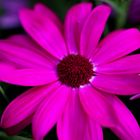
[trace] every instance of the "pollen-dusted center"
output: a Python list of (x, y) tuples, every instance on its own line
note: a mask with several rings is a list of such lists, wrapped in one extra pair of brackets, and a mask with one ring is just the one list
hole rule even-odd
[(86, 58), (80, 55), (76, 55), (73, 54), (69, 55), (63, 58), (57, 66), (57, 71), (59, 79), (62, 83), (72, 87), (75, 88), (80, 87), (82, 85), (89, 83), (89, 81), (94, 74), (93, 70), (93, 66), (91, 62)]

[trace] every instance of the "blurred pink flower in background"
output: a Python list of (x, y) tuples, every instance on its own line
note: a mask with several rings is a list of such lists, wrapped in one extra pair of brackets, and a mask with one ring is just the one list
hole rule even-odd
[(29, 7), (29, 0), (0, 0), (0, 8), (2, 13), (0, 15), (0, 28), (4, 28), (5, 29), (10, 28), (14, 28), (20, 26), (20, 22), (18, 16), (19, 10), (24, 7)]
[(140, 0), (131, 0), (130, 6), (129, 9), (129, 17), (128, 17), (130, 22), (133, 23), (138, 23), (136, 24), (140, 23)]
[(134, 28), (114, 31), (100, 41), (100, 39), (111, 11), (110, 7), (103, 5), (98, 6), (92, 11), (92, 4), (88, 3), (82, 3), (74, 6), (68, 11), (63, 25), (52, 11), (40, 4), (36, 5), (33, 10), (27, 9), (22, 10), (20, 14), (20, 19), (23, 26), (27, 32), (32, 38), (24, 35), (16, 35), (4, 40), (0, 40), (0, 57), (1, 61), (0, 66), (0, 80), (7, 83), (25, 86), (35, 86), (18, 97), (10, 103), (4, 112), (1, 121), (1, 126), (10, 134), (16, 134), (26, 126), (32, 122), (32, 126), (33, 136), (34, 140), (42, 140), (54, 125), (57, 124), (57, 135), (59, 140), (103, 140), (102, 127), (110, 128), (121, 140), (136, 140), (140, 139), (140, 129), (138, 124), (131, 112), (127, 108), (116, 95), (133, 95), (140, 92), (140, 78), (138, 74), (140, 71), (140, 55), (127, 55), (140, 47), (140, 34), (138, 30)]
[(131, 100), (138, 99), (140, 98), (140, 94), (137, 94), (133, 96), (129, 99)]

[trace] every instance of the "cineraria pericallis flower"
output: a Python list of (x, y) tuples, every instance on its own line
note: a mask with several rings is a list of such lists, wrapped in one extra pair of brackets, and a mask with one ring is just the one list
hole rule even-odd
[(131, 0), (130, 3), (130, 5), (128, 11), (128, 16), (129, 22), (133, 23), (138, 24), (140, 23), (140, 13), (139, 15), (140, 11), (140, 7), (139, 9), (140, 5), (140, 0)]
[(5, 0), (0, 0), (0, 11), (3, 11), (1, 12), (0, 13), (0, 28), (4, 28), (5, 29), (18, 27), (20, 26), (20, 22), (18, 18), (18, 13), (21, 8), (25, 7), (29, 7), (29, 0), (11, 0), (13, 1)]
[(103, 140), (102, 127), (110, 128), (121, 140), (136, 140), (140, 139), (140, 129), (136, 120), (132, 114), (116, 95), (134, 95), (140, 92), (140, 78), (138, 74), (140, 73), (140, 54), (131, 55), (129, 54), (140, 47), (140, 34), (138, 30), (133, 28), (129, 29), (124, 29), (115, 31), (106, 36), (104, 39), (100, 39), (111, 11), (110, 7), (106, 5), (102, 5), (98, 6), (92, 10), (92, 3), (81, 3), (72, 7), (67, 14), (63, 25), (52, 11), (40, 4), (35, 5), (34, 10), (25, 9), (20, 12), (20, 19), (23, 26), (30, 37), (23, 35), (16, 35), (4, 40), (0, 40), (0, 80), (12, 84), (24, 86), (33, 86), (33, 87), (12, 101), (5, 110), (2, 116), (1, 123), (1, 127), (5, 129), (8, 134), (16, 134), (26, 126), (32, 122), (33, 140), (43, 140), (52, 127), (56, 124), (57, 128), (57, 135), (59, 140)]

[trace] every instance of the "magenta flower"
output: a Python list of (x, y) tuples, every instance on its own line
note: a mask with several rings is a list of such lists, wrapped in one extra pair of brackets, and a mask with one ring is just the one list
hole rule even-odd
[(21, 8), (25, 7), (29, 7), (29, 2), (31, 1), (27, 0), (11, 0), (13, 1), (5, 0), (0, 0), (0, 9), (2, 9), (4, 11), (2, 15), (0, 15), (0, 29), (5, 28), (5, 29), (9, 28), (13, 28), (21, 26), (20, 25), (19, 19), (18, 17), (18, 13)]
[(108, 18), (112, 10), (107, 5), (101, 5), (92, 10), (92, 5), (89, 3), (82, 3), (72, 7), (67, 14), (63, 25), (55, 15), (47, 8), (40, 4), (37, 4), (33, 10), (25, 9), (20, 12), (20, 19), (24, 28), (32, 38), (24, 35), (19, 35), (13, 36), (5, 40), (0, 41), (0, 57), (1, 61), (0, 66), (0, 77), (1, 81), (13, 84), (25, 86), (35, 86), (21, 95), (11, 102), (4, 112), (1, 121), (1, 126), (10, 134), (15, 134), (32, 122), (33, 140), (42, 140), (54, 125), (57, 124), (57, 135), (59, 140), (103, 140), (102, 127), (110, 128), (121, 140), (136, 140), (140, 139), (140, 129), (137, 122), (132, 114), (116, 95), (133, 95), (140, 92), (140, 78), (138, 74), (140, 71), (140, 55), (127, 55), (140, 47), (140, 32), (136, 29), (119, 30), (111, 33), (102, 40), (100, 41), (101, 36)]
[(128, 18), (131, 23), (139, 24), (140, 22), (140, 13), (139, 15), (140, 11), (140, 7), (139, 9), (140, 5), (140, 0), (131, 0), (128, 12), (129, 14), (128, 13)]

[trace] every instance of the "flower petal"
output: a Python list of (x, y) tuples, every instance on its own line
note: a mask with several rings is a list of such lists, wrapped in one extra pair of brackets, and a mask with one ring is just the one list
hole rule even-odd
[(45, 6), (41, 3), (37, 3), (35, 6), (35, 11), (39, 13), (43, 16), (44, 15), (48, 17), (50, 19), (52, 19), (50, 20), (54, 22), (53, 23), (57, 25), (60, 30), (64, 29), (63, 28), (63, 26), (61, 22), (54, 12), (52, 12), (49, 8)]
[(56, 25), (48, 18), (44, 15), (41, 16), (40, 13), (35, 12), (27, 9), (25, 9), (20, 12), (20, 19), (22, 24), (25, 29), (34, 40), (46, 50), (51, 54), (57, 58), (60, 59), (64, 57), (67, 53), (66, 46), (64, 40), (64, 39), (60, 31)]
[(100, 45), (99, 43), (100, 48), (96, 55), (93, 55), (93, 61), (94, 61), (96, 65), (108, 63), (118, 59), (134, 51), (140, 47), (140, 33), (137, 29), (133, 28), (129, 29), (123, 30), (119, 30), (111, 33), (101, 41)]
[(18, 35), (13, 35), (8, 38), (7, 40), (11, 42), (10, 43), (14, 44), (12, 43), (16, 44), (16, 47), (23, 47), (23, 48), (33, 52), (34, 53), (38, 54), (38, 56), (39, 54), (41, 58), (42, 56), (42, 60), (43, 58), (45, 62), (46, 60), (45, 65), (45, 66), (50, 67), (54, 66), (55, 63), (55, 66), (58, 61), (58, 60), (54, 58), (56, 57), (53, 57), (42, 48), (30, 37), (26, 35), (20, 34), (16, 34)]
[(61, 140), (96, 140), (103, 140), (102, 130), (100, 126), (96, 123), (90, 119), (84, 111), (79, 100), (79, 98), (78, 93), (72, 92), (71, 96), (67, 105), (63, 113), (61, 118), (59, 120), (57, 124), (57, 131), (58, 139)]
[(104, 93), (102, 95), (100, 92), (89, 85), (85, 87), (80, 89), (79, 92), (80, 100), (85, 110), (89, 116), (93, 118), (94, 120), (95, 121), (104, 126), (110, 127), (116, 125), (117, 122), (115, 114), (111, 103), (113, 102), (110, 102), (109, 97), (108, 99)]
[(31, 115), (27, 117), (22, 121), (15, 125), (4, 129), (4, 130), (8, 135), (12, 136), (17, 134), (18, 133), (31, 123), (32, 117), (32, 113)]
[[(9, 41), (10, 40), (1, 40), (0, 43), (0, 53), (3, 57), (3, 59), (5, 59), (15, 63), (18, 65), (20, 65), (26, 67), (42, 67), (47, 68), (48, 65), (48, 67), (52, 67), (52, 66), (49, 61), (40, 55), (29, 49), (26, 49), (28, 48), (23, 46), (27, 44), (22, 43), (24, 44), (22, 45)], [(28, 43), (28, 42), (29, 41), (25, 42)]]
[(106, 64), (97, 66), (96, 71), (97, 73), (108, 74), (129, 74), (136, 73), (140, 73), (140, 54), (135, 54), (137, 55), (133, 55), (127, 56), (123, 58), (116, 61), (111, 62), (113, 63), (108, 63)]
[(0, 73), (8, 73), (10, 71), (8, 70), (12, 70), (16, 68), (12, 65), (8, 64), (4, 62), (1, 62), (0, 65)]
[[(38, 87), (32, 88), (27, 91), (19, 96), (9, 104), (7, 108), (5, 110), (2, 116), (1, 123), (1, 127), (7, 130), (7, 131), (14, 134), (18, 132), (26, 126), (31, 120), (30, 121), (30, 116), (32, 116), (35, 110), (39, 104), (44, 98), (44, 97), (48, 96), (49, 92), (51, 91), (58, 86), (58, 83), (56, 83), (51, 85)], [(13, 128), (15, 129), (12, 129)], [(11, 129), (11, 132), (10, 131)]]
[(130, 100), (134, 100), (140, 98), (140, 94), (137, 94), (131, 97), (130, 96)]
[(80, 53), (85, 56), (88, 57), (92, 57), (92, 55), (94, 55), (96, 48), (105, 27), (105, 25), (109, 16), (111, 12), (111, 8), (109, 6), (105, 5), (99, 5), (101, 6), (97, 6), (90, 15), (86, 21), (85, 25), (84, 26), (81, 34), (80, 49)]
[(136, 120), (132, 114), (120, 100), (119, 100), (116, 96), (113, 104), (112, 104), (114, 108), (114, 110), (116, 114), (118, 117), (119, 123), (113, 128), (112, 129), (113, 132), (122, 140), (139, 140), (140, 138), (140, 128)]
[[(122, 140), (136, 140), (140, 139), (140, 129), (138, 124), (136, 120), (132, 114), (126, 107), (116, 96), (107, 94), (102, 92), (102, 93), (90, 87), (86, 87), (86, 88), (81, 89), (80, 95), (81, 103), (82, 103), (85, 110), (91, 117), (103, 125), (108, 127), (111, 128), (114, 133)], [(113, 124), (112, 126), (107, 124), (106, 122), (110, 122)]]
[(34, 140), (43, 140), (44, 137), (50, 130), (55, 124), (61, 115), (66, 103), (68, 100), (69, 92), (70, 92), (69, 88), (62, 85), (58, 86), (60, 87), (54, 88), (54, 89), (50, 95), (50, 96), (46, 98), (38, 108), (34, 116), (33, 121), (33, 125), (32, 127)]
[(15, 69), (12, 67), (8, 66), (0, 65), (1, 70), (2, 69), (0, 73), (0, 79), (2, 82), (6, 82), (12, 84), (20, 85), (25, 86), (36, 86), (48, 84), (58, 80), (57, 76), (55, 71), (50, 70), (46, 69), (47, 70), (35, 69)]
[(92, 85), (101, 90), (112, 94), (125, 95), (131, 95), (135, 94), (140, 93), (140, 76), (138, 74), (134, 74), (118, 75), (102, 75), (104, 74), (95, 76), (94, 80), (92, 81)]
[[(93, 121), (94, 120), (90, 120), (88, 126), (88, 127), (85, 133), (86, 135), (85, 136), (85, 140), (94, 140), (92, 139), (97, 140), (103, 140), (103, 132), (101, 127), (98, 123)], [(90, 117), (89, 119), (91, 119)]]
[(69, 53), (75, 53), (77, 54), (79, 50), (80, 44), (79, 45), (80, 39), (80, 37), (83, 26), (85, 22), (85, 21), (90, 13), (91, 11), (92, 5), (93, 4), (84, 2), (79, 4), (78, 4), (72, 7), (68, 12), (66, 16), (65, 22), (64, 26), (65, 24), (65, 33), (67, 44), (69, 51)]

